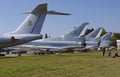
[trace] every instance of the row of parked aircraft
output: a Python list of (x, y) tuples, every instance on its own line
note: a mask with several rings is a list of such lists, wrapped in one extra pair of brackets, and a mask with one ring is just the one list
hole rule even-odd
[(59, 36), (61, 37), (49, 38), (45, 39), (41, 39), (26, 43), (22, 45), (17, 46), (20, 47), (24, 47), (36, 49), (46, 49), (47, 51), (49, 50), (53, 50), (51, 51), (56, 50), (54, 51), (58, 50), (56, 51), (67, 50), (73, 50), (77, 48), (84, 48), (99, 47), (107, 47), (111, 45), (111, 43), (110, 39), (112, 35), (112, 32), (109, 32), (102, 36), (101, 35), (102, 29), (104, 28), (100, 27), (87, 35), (85, 35), (86, 29), (88, 28), (86, 28), (88, 24), (89, 23), (83, 23), (83, 24), (74, 29), (66, 34)]
[[(2, 49), (8, 47), (19, 45), (18, 47), (32, 47), (42, 49), (59, 49), (57, 50), (65, 49), (82, 48), (87, 48), (96, 46), (98, 47), (109, 46), (111, 44), (110, 37), (112, 36), (112, 32), (109, 32), (102, 36), (100, 36), (103, 28), (101, 27), (96, 30), (95, 30), (87, 35), (85, 35), (86, 28), (89, 23), (86, 22), (79, 26), (75, 28), (71, 31), (70, 32), (59, 37), (53, 38), (43, 39), (39, 39), (41, 38), (41, 34), (40, 33), (43, 25), (44, 19), (45, 21), (46, 14), (63, 15), (69, 15), (71, 14), (58, 12), (52, 11), (48, 11), (47, 8), (47, 3), (43, 4), (40, 4), (34, 9), (30, 12), (25, 13), (25, 14), (29, 14), (27, 18), (25, 20), (15, 31), (8, 33), (5, 34), (0, 37), (0, 49)], [(33, 41), (34, 40), (36, 41)], [(33, 42), (30, 42), (31, 41)], [(23, 45), (20, 45), (21, 44)]]

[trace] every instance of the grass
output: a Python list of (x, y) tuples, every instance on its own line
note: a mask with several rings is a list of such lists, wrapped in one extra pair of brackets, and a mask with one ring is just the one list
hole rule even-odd
[(59, 54), (47, 55), (33, 56), (29, 56), (11, 57), (0, 57), (0, 77), (119, 77), (120, 73), (120, 58), (112, 58), (105, 56), (106, 57), (102, 57), (102, 53), (100, 52), (96, 52), (82, 53), (77, 52), (73, 53), (65, 53)]

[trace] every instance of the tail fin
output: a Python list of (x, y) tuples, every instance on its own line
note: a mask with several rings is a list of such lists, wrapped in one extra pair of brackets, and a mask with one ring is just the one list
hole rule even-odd
[(109, 32), (107, 33), (100, 38), (101, 43), (100, 41), (100, 47), (107, 47), (111, 46), (112, 43), (111, 38), (113, 34), (112, 32)]
[(93, 31), (84, 37), (86, 37), (86, 40), (95, 39), (100, 37), (101, 33), (103, 28), (101, 27), (97, 28), (99, 29)]
[(112, 36), (113, 33), (111, 32), (109, 32), (107, 33), (100, 37), (102, 38), (99, 39), (104, 40), (110, 40)]
[(85, 34), (86, 28), (89, 23), (87, 22), (84, 23), (79, 26), (75, 28), (73, 29), (75, 30), (73, 30), (63, 36), (68, 37), (74, 37), (81, 36)]
[(52, 11), (51, 13), (51, 11), (47, 11), (47, 3), (43, 4), (39, 4), (34, 10), (31, 11), (33, 12), (28, 12), (23, 14), (30, 14), (28, 16), (21, 25), (17, 28), (15, 32), (12, 33), (15, 34), (39, 34), (41, 31), (41, 29), (43, 25), (44, 19), (45, 21), (46, 14), (50, 14), (63, 15), (70, 15), (66, 13), (61, 13)]
[(87, 23), (84, 23), (80, 26), (82, 27), (83, 25), (83, 28), (79, 29), (80, 30), (79, 34), (80, 32), (79, 37), (81, 36), (84, 36), (87, 28), (87, 25), (90, 23), (85, 22)]

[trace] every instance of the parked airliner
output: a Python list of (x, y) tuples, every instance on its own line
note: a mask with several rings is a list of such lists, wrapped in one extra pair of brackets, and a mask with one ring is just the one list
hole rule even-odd
[(24, 21), (16, 30), (12, 32), (6, 33), (0, 36), (0, 49), (7, 47), (13, 46), (21, 44), (26, 43), (33, 40), (40, 39), (41, 37), (40, 33), (43, 25), (44, 19), (45, 21), (46, 14), (50, 14), (61, 15), (69, 15), (71, 14), (57, 12), (53, 11), (47, 11), (47, 3), (43, 3), (45, 4), (40, 4), (30, 12), (25, 13), (25, 14), (29, 14), (28, 16)]

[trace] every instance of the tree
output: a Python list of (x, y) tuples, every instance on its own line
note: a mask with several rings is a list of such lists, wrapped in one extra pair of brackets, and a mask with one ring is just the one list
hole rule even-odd
[(103, 29), (101, 33), (101, 37), (102, 36), (107, 33), (105, 29)]
[(111, 39), (112, 43), (112, 45), (117, 47), (117, 45), (116, 40), (120, 39), (120, 33), (113, 33), (113, 35)]
[(90, 29), (87, 29), (85, 33), (86, 36), (88, 34), (94, 30), (94, 28)]

